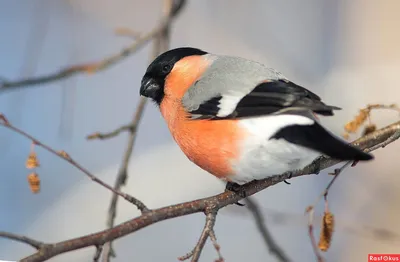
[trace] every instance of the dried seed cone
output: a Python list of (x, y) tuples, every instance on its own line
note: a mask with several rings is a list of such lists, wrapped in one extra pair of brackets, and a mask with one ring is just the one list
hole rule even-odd
[(325, 212), (323, 217), (321, 230), (319, 242), (318, 247), (319, 245), (320, 250), (326, 252), (329, 248), (331, 244), (333, 232), (334, 230), (334, 217), (332, 213), (330, 212)]
[(361, 109), (363, 110), (360, 110), (358, 115), (350, 122), (345, 125), (345, 128), (346, 132), (351, 133), (356, 133), (359, 128), (364, 124), (367, 119), (369, 115), (370, 110), (366, 109)]
[(37, 157), (36, 153), (32, 151), (29, 155), (26, 162), (26, 168), (31, 169), (33, 169), (40, 166), (40, 164), (37, 158)]
[(29, 187), (33, 193), (38, 193), (40, 190), (40, 179), (37, 173), (35, 172), (31, 173), (30, 173), (27, 178), (28, 178)]

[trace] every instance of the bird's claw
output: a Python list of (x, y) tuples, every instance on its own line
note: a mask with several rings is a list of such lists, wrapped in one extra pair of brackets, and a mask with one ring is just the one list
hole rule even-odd
[[(293, 175), (293, 172), (291, 171), (286, 172), (284, 175), (288, 175), (288, 178), (287, 179), (291, 179)], [(291, 185), (291, 183), (287, 181), (286, 182), (286, 178), (284, 181), (283, 179), (283, 182), (289, 185)]]
[[(225, 191), (229, 191), (234, 192), (234, 193), (239, 195), (242, 198), (246, 198), (247, 196), (247, 195), (243, 187), (240, 185), (236, 183), (232, 182), (227, 182), (226, 186)], [(235, 203), (239, 205), (240, 206), (244, 204), (239, 203)]]

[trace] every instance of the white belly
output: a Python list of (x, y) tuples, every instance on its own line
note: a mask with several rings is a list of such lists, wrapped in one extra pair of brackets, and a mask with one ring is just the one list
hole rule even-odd
[(320, 153), (310, 149), (290, 143), (283, 139), (268, 139), (280, 129), (290, 124), (310, 125), (314, 123), (314, 120), (303, 116), (289, 115), (278, 115), (272, 116), (244, 119), (239, 122), (250, 134), (250, 137), (241, 143), (241, 157), (232, 162), (234, 173), (230, 178), (234, 183), (243, 184), (254, 180), (258, 180), (290, 171), (301, 169), (311, 163)]

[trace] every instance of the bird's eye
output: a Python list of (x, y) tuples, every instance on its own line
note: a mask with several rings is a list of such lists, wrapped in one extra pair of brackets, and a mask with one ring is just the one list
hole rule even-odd
[(168, 65), (164, 65), (162, 69), (164, 73), (169, 73), (171, 69), (172, 69), (170, 64), (166, 64)]

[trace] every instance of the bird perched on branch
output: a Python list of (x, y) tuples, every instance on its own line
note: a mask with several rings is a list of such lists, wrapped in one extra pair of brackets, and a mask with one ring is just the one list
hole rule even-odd
[(290, 81), (281, 73), (260, 63), (242, 58), (212, 54), (196, 48), (183, 47), (170, 50), (160, 55), (149, 65), (141, 83), (140, 94), (151, 99), (158, 105), (163, 116), (174, 139), (186, 156), (197, 165), (215, 176), (228, 182), (227, 189), (255, 180), (304, 168), (321, 154), (340, 160), (371, 160), (373, 156), (348, 144), (325, 129), (319, 122), (316, 115), (332, 116), (334, 111), (341, 108), (325, 104), (318, 95)]

